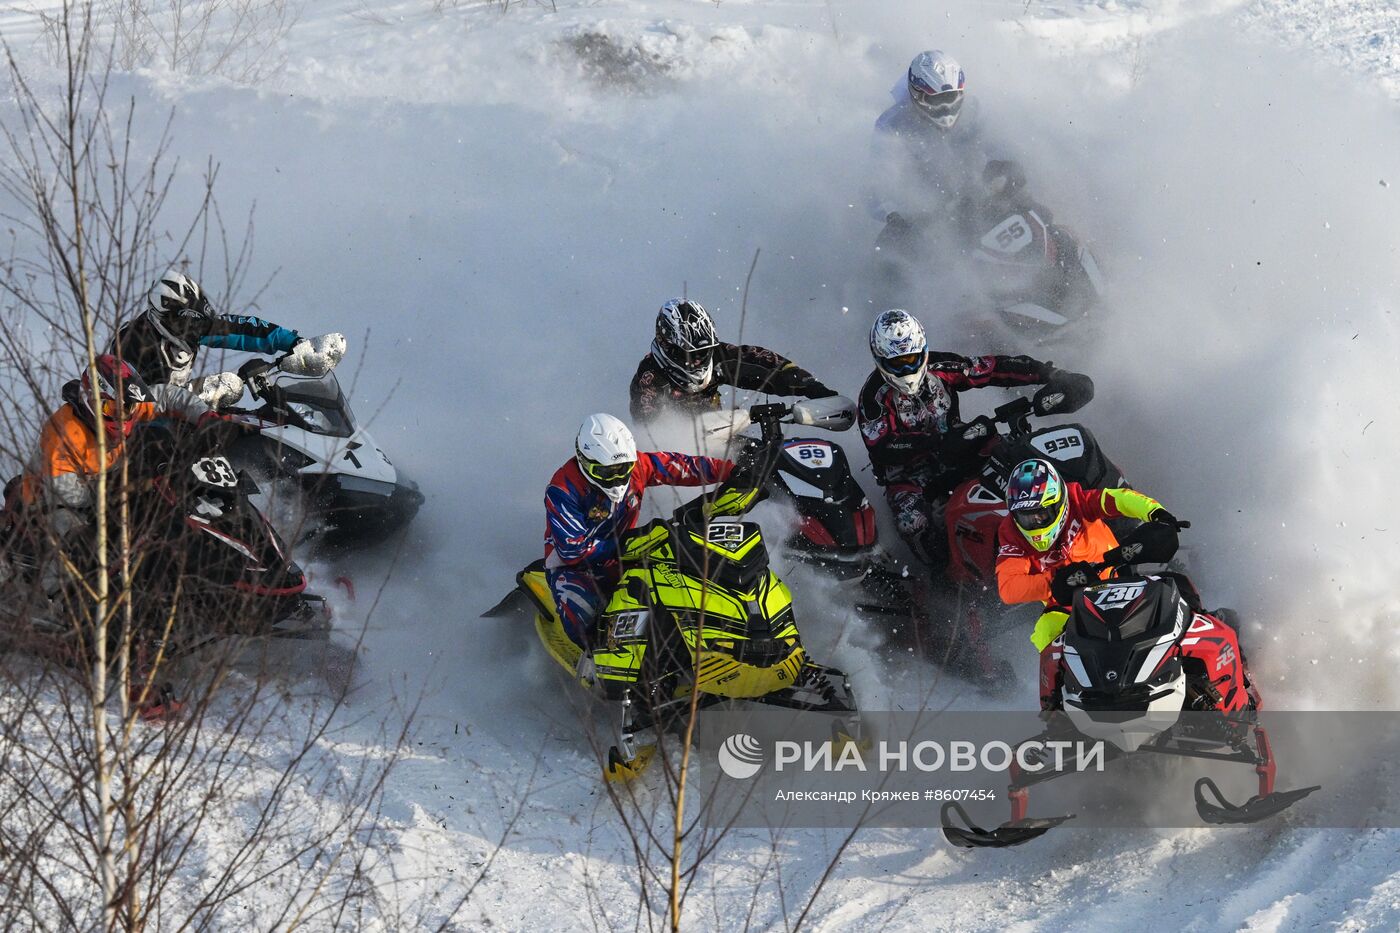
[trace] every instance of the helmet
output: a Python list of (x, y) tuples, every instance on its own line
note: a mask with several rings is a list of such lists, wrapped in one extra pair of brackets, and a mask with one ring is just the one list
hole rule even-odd
[(159, 331), (168, 338), (182, 342), (179, 335), (187, 332), (192, 323), (207, 320), (212, 316), (212, 310), (198, 283), (184, 274), (171, 268), (153, 284), (148, 297), (148, 314)]
[(621, 420), (609, 414), (599, 413), (588, 416), (581, 425), (576, 439), (576, 460), (581, 470), (590, 482), (605, 492), (614, 503), (621, 501), (626, 493), (637, 458), (637, 448), (631, 431)]
[(131, 365), (112, 355), (101, 355), (96, 360), (97, 380), (95, 393), (91, 369), (85, 371), (81, 379), (76, 404), (94, 427), (100, 424), (114, 443), (130, 435), (135, 423), (132, 417), (139, 405), (154, 402), (149, 388)]
[(990, 197), (1009, 197), (1026, 186), (1026, 179), (1020, 163), (1014, 160), (990, 160), (984, 168), (982, 179), (985, 193)]
[(1046, 552), (1056, 541), (1064, 525), (1068, 511), (1068, 497), (1065, 484), (1057, 470), (1049, 461), (1040, 459), (1027, 459), (1012, 469), (1007, 488), (1007, 501), (1010, 515), (1020, 531), (1037, 551)]
[(956, 123), (963, 102), (965, 79), (964, 72), (956, 60), (939, 50), (930, 50), (921, 53), (913, 59), (908, 70), (907, 83), (910, 96), (918, 112), (943, 129), (949, 129)]
[(656, 335), (651, 348), (651, 356), (677, 387), (687, 392), (697, 392), (707, 387), (712, 380), (714, 352), (718, 342), (713, 322), (708, 313), (698, 302), (677, 298), (666, 302), (658, 313), (656, 321)]
[(890, 385), (903, 394), (910, 395), (917, 393), (922, 386), (927, 370), (928, 357), (926, 336), (921, 324), (905, 310), (893, 309), (880, 313), (870, 331), (870, 347), (880, 374)]

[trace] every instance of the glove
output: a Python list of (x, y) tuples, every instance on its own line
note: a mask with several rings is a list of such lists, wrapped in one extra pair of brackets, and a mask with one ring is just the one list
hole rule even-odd
[(975, 443), (985, 439), (995, 434), (995, 424), (991, 418), (984, 416), (980, 416), (966, 423), (960, 428), (955, 428), (954, 431), (958, 433), (962, 440), (968, 443)]
[(1177, 518), (1165, 508), (1159, 507), (1152, 510), (1148, 516), (1148, 521), (1168, 525), (1172, 527), (1176, 530), (1181, 530), (1190, 527), (1190, 522), (1177, 519)]
[(320, 377), (333, 370), (345, 354), (347, 345), (345, 337), (337, 332), (309, 338), (300, 338), (293, 346), (287, 357), (280, 364), (283, 371), (291, 374), (315, 377)]
[(996, 436), (995, 423), (985, 415), (962, 424), (953, 424), (938, 444), (937, 452), (940, 459), (957, 461), (966, 456), (971, 452), (980, 448), (987, 439)]
[(1038, 390), (1033, 398), (1033, 408), (1038, 415), (1075, 412), (1093, 399), (1094, 393), (1093, 381), (1086, 375), (1063, 370), (1051, 370), (1044, 385)]
[(837, 392), (814, 378), (800, 388), (800, 394), (809, 399), (818, 399), (838, 396)]
[(1055, 602), (1062, 606), (1068, 606), (1072, 603), (1075, 590), (1097, 581), (1097, 573), (1093, 564), (1085, 562), (1074, 562), (1058, 570), (1054, 575), (1051, 586), (1052, 596)]
[(238, 374), (225, 372), (202, 377), (194, 382), (193, 389), (198, 398), (212, 409), (216, 410), (233, 405), (240, 399), (244, 391), (244, 381)]

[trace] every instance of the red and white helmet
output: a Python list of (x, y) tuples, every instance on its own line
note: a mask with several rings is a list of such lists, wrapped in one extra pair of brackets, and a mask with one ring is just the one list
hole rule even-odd
[(928, 350), (925, 332), (920, 322), (906, 311), (899, 309), (892, 309), (879, 314), (870, 331), (870, 348), (879, 372), (886, 382), (902, 394), (911, 395), (918, 393), (924, 381), (928, 363)]
[(153, 403), (153, 397), (149, 388), (132, 366), (114, 355), (101, 355), (96, 360), (97, 382), (93, 383), (91, 369), (84, 371), (80, 383), (76, 405), (95, 428), (99, 423), (114, 442), (130, 435), (135, 423), (133, 417), (139, 405)]

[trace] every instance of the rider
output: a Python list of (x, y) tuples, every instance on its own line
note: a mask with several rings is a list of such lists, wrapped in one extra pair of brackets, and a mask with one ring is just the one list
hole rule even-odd
[(308, 340), (293, 331), (253, 316), (216, 313), (197, 282), (173, 268), (162, 275), (151, 287), (146, 309), (117, 331), (110, 352), (129, 361), (159, 399), (169, 386), (192, 389), (214, 408), (237, 399), (243, 392), (243, 378), (233, 373), (222, 373), (192, 382), (191, 375), (199, 347), (206, 347), (261, 353), (294, 353), (327, 369), (340, 359), (346, 346), (342, 335), (330, 334)]
[(805, 370), (771, 350), (759, 346), (730, 344), (718, 341), (713, 321), (704, 307), (692, 300), (677, 298), (664, 303), (656, 318), (656, 335), (649, 354), (640, 363), (629, 387), (631, 416), (638, 422), (649, 422), (669, 408), (695, 414), (720, 407), (720, 385), (778, 395), (798, 395), (813, 399), (837, 395)]
[[(870, 346), (877, 368), (866, 381), (859, 395), (858, 421), (877, 482), (884, 487), (901, 536), (921, 558), (937, 569), (948, 559), (942, 517), (948, 494), (974, 467), (984, 442), (991, 436), (991, 426), (982, 418), (963, 425), (959, 420), (959, 391), (987, 386), (1046, 385), (1055, 376), (1058, 389), (1079, 389), (1088, 378), (1055, 370), (1051, 364), (1025, 356), (992, 355), (971, 359), (948, 352), (930, 352), (922, 325), (905, 310), (893, 309), (879, 314), (870, 332)], [(1047, 390), (1042, 388), (1036, 395), (1037, 410)]]
[(590, 626), (620, 576), (619, 555), (621, 538), (636, 524), (645, 488), (658, 485), (701, 486), (719, 483), (730, 477), (735, 465), (727, 460), (667, 452), (638, 452), (630, 429), (615, 416), (599, 413), (585, 419), (577, 435), (575, 456), (556, 471), (545, 493), (547, 520), (545, 538), (546, 574), (564, 630), (575, 643), (586, 649), (590, 641)]
[(1029, 458), (1011, 469), (1007, 490), (1008, 515), (999, 526), (996, 571), (1000, 598), (1007, 604), (1043, 602), (1045, 610), (1036, 623), (1030, 640), (1041, 654), (1041, 708), (1059, 709), (1060, 693), (1055, 674), (1058, 659), (1052, 645), (1067, 623), (1075, 589), (1101, 579), (1095, 563), (1119, 543), (1106, 520), (1124, 517), (1167, 524), (1176, 528), (1185, 527), (1155, 499), (1128, 488), (1085, 489), (1076, 483), (1064, 481), (1051, 461)]
[(987, 161), (987, 149), (978, 124), (975, 101), (965, 95), (965, 72), (954, 58), (938, 49), (921, 52), (911, 62), (904, 79), (890, 92), (896, 101), (876, 121), (872, 149), (870, 208), (873, 215), (898, 228), (908, 223), (897, 211), (908, 196), (903, 194), (912, 184), (932, 195), (938, 206), (946, 207), (974, 189), (975, 175)]
[[(206, 405), (186, 390), (174, 389), (157, 398), (132, 366), (113, 355), (102, 355), (96, 358), (96, 384), (92, 380), (92, 369), (64, 385), (61, 392), (64, 403), (49, 417), (40, 434), (39, 445), (24, 474), (7, 487), (6, 508), (12, 518), (36, 516), (29, 510), (36, 507), (47, 520), (47, 526), (59, 539), (91, 525), (95, 490), (93, 480), (97, 474), (112, 471), (121, 461), (127, 440), (136, 424), (167, 414), (195, 422), (210, 412)], [(98, 429), (105, 433), (105, 457), (98, 455)]]

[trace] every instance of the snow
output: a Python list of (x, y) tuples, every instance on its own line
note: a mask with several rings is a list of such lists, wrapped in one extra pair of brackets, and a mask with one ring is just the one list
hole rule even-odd
[[(257, 206), (256, 279), (274, 275), (261, 312), (303, 332), (343, 331), (352, 339), (353, 407), (429, 499), (392, 574), (382, 553), (316, 568), (383, 592), (340, 613), (345, 632), (368, 627), (346, 727), (321, 752), (351, 762), (383, 741), (367, 713), (419, 705), (408, 755), (390, 775), (372, 882), (412, 925), (543, 930), (643, 924), (634, 856), (579, 724), (578, 703), (528, 630), (478, 618), (540, 549), (542, 489), (587, 412), (626, 409), (625, 384), (647, 344), (655, 306), (683, 290), (713, 309), (723, 336), (774, 346), (852, 395), (868, 371), (864, 335), (874, 311), (859, 270), (876, 232), (857, 204), (869, 128), (912, 52), (931, 45), (957, 52), (995, 130), (1013, 139), (1055, 213), (1095, 240), (1120, 313), (1104, 343), (1056, 360), (1094, 373), (1099, 396), (1083, 416), (1131, 477), (1193, 522), (1207, 598), (1237, 607), (1273, 707), (1386, 709), (1400, 699), (1390, 679), (1400, 601), (1392, 579), (1400, 526), (1387, 516), (1400, 428), (1393, 399), (1400, 213), (1392, 202), (1400, 140), (1400, 14), (1387, 2), (1304, 0), (1123, 0), (944, 4), (669, 0), (501, 3), (310, 3), (282, 46), (286, 68), (254, 87), (149, 68), (121, 78), (150, 131), (173, 106), (175, 144), (190, 191), (209, 155), (220, 161), (220, 202), (232, 217)], [(1281, 821), (1246, 831), (1089, 832), (1064, 829), (1015, 851), (962, 853), (928, 830), (864, 830), (845, 851), (807, 921), (816, 929), (970, 930), (1395, 928), (1400, 922), (1395, 832), (1297, 831)], [(733, 833), (698, 877), (686, 915), (695, 926), (787, 928), (814, 892), (841, 832)], [(914, 662), (884, 657), (873, 634), (846, 618), (822, 581), (793, 573), (804, 634), (821, 656), (850, 671), (865, 707), (986, 704)], [(1022, 680), (997, 706), (1033, 704), (1032, 655), (1019, 630), (997, 640)], [(942, 308), (916, 309), (949, 346), (967, 353), (1001, 350), (937, 328)], [(237, 808), (228, 829), (200, 841), (213, 861), (235, 843)], [(756, 250), (760, 256), (740, 335), (741, 287)], [(404, 926), (387, 907), (366, 926)], [(855, 433), (839, 439), (860, 465)]]

